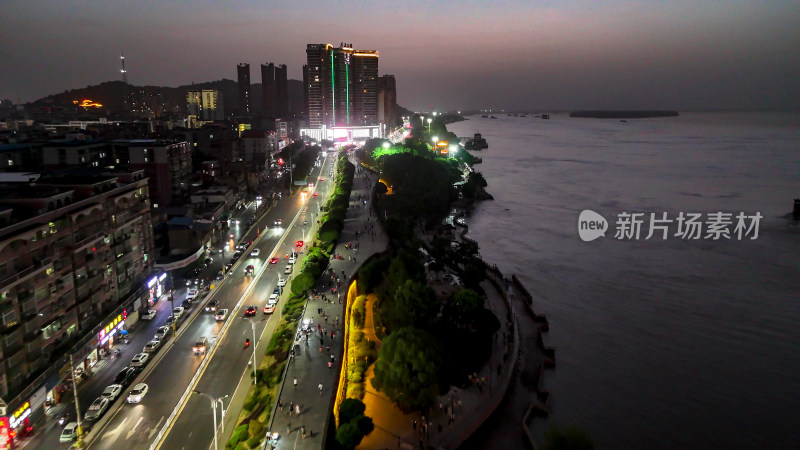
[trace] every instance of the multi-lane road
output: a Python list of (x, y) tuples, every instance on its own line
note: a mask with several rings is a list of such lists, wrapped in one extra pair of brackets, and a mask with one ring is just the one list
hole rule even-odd
[[(230, 396), (223, 401), (226, 408), (242, 378), (249, 382), (249, 361), (252, 356), (252, 348), (244, 348), (245, 339), (253, 339), (252, 322), (255, 326), (256, 340), (265, 344), (259, 347), (260, 356), (273, 328), (266, 325), (275, 320), (287, 295), (282, 297), (274, 316), (262, 314), (262, 309), (287, 264), (286, 255), (292, 251), (297, 240), (310, 239), (309, 233), (332, 184), (328, 177), (334, 158), (327, 158), (318, 166), (313, 168), (309, 180), (319, 180), (307, 195), (284, 196), (256, 225), (236, 242), (254, 241), (252, 245), (236, 263), (223, 281), (215, 281), (215, 288), (185, 312), (176, 334), (170, 337), (157, 351), (144, 369), (94, 426), (87, 439), (89, 448), (148, 448), (165, 432), (162, 448), (208, 448), (213, 439), (212, 413), (208, 399), (192, 393), (178, 409), (190, 383), (195, 390), (217, 397)], [(112, 361), (115, 366), (106, 368), (90, 379), (93, 388), (89, 390), (79, 386), (81, 409), (85, 410), (88, 406), (153, 335), (169, 315), (170, 301), (158, 303), (156, 320), (139, 326), (121, 356)], [(130, 387), (141, 382), (148, 384), (149, 391), (140, 404), (127, 404), (125, 398)], [(230, 311), (227, 321), (216, 321), (214, 314), (203, 311), (203, 306), (212, 299), (219, 301), (219, 307)], [(69, 444), (57, 442), (60, 427), (56, 427), (41, 441), (42, 448), (68, 448)], [(201, 335), (209, 340), (208, 351), (203, 355), (195, 355), (191, 348)], [(176, 283), (175, 306), (185, 298), (186, 289)], [(250, 304), (257, 307), (257, 315), (252, 318), (242, 318), (244, 311)], [(255, 277), (245, 274), (245, 267), (255, 265)], [(280, 259), (279, 264), (268, 264), (273, 255)], [(256, 247), (260, 253), (256, 258), (249, 255)], [(215, 266), (226, 263), (215, 256)], [(282, 220), (281, 226), (273, 225), (278, 218)]]

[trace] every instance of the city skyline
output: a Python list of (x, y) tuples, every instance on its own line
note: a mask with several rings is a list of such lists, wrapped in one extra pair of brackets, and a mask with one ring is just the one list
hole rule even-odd
[[(307, 42), (352, 42), (355, 47), (381, 51), (381, 72), (397, 76), (397, 102), (413, 110), (482, 109), (755, 109), (796, 109), (800, 91), (795, 81), (800, 71), (800, 62), (793, 47), (800, 38), (800, 12), (790, 3), (677, 2), (669, 3), (615, 1), (603, 3), (577, 1), (555, 4), (529, 4), (511, 1), (490, 5), (474, 2), (435, 4), (412, 2), (399, 11), (396, 4), (387, 3), (351, 8), (343, 2), (278, 2), (267, 7), (256, 2), (237, 3), (236, 9), (205, 1), (186, 5), (156, 3), (140, 10), (132, 3), (109, 4), (89, 1), (76, 5), (33, 1), (4, 3), (0, 8), (7, 21), (1, 36), (13, 45), (0, 50), (0, 59), (9, 70), (0, 71), (0, 97), (24, 103), (66, 90), (120, 79), (119, 55), (124, 51), (130, 84), (173, 86), (228, 78), (235, 80), (234, 63), (276, 61), (288, 65), (288, 79), (301, 80)], [(315, 9), (325, 14), (308, 14)]]

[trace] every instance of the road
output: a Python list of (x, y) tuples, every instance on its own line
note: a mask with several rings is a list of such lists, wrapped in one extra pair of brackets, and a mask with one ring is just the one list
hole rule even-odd
[[(88, 439), (89, 448), (148, 448), (176, 406), (206, 356), (193, 354), (191, 347), (199, 336), (209, 337), (209, 353), (215, 357), (200, 378), (197, 388), (216, 396), (232, 394), (246, 370), (251, 351), (243, 350), (244, 339), (252, 336), (251, 327), (240, 317), (245, 307), (252, 304), (259, 308), (256, 317), (256, 334), (261, 335), (268, 321), (260, 321), (264, 316), (260, 311), (276, 282), (276, 272), (284, 272), (285, 258), (255, 278), (244, 275), (244, 268), (250, 264), (255, 265), (257, 275), (273, 253), (283, 257), (313, 222), (309, 216), (309, 226), (303, 227), (306, 211), (297, 216), (304, 204), (300, 194), (280, 200), (260, 221), (261, 237), (257, 236), (254, 228), (242, 240), (254, 240), (254, 247), (262, 253), (257, 257), (243, 256), (233, 267), (229, 276), (188, 312), (189, 316), (181, 325), (176, 336), (169, 340), (158, 352), (155, 359), (133, 383), (144, 382), (149, 385), (149, 392), (140, 404), (130, 405), (119, 399), (94, 428)], [(192, 428), (181, 436), (181, 444), (176, 447), (168, 446), (163, 448), (201, 448), (187, 442), (204, 442), (207, 448), (213, 431), (210, 406), (207, 399), (196, 398), (193, 394), (173, 430), (187, 425)], [(215, 321), (213, 315), (202, 311), (202, 306), (211, 298), (218, 300), (221, 307), (231, 310), (229, 331), (224, 335), (218, 336), (224, 322)], [(311, 179), (316, 179), (321, 169), (328, 170), (331, 162), (327, 159), (325, 167), (314, 167)], [(309, 206), (314, 212), (324, 199), (320, 196), (312, 199)], [(283, 227), (271, 226), (278, 217), (283, 220)], [(185, 289), (179, 289), (176, 301), (184, 296)], [(143, 333), (142, 346), (149, 340), (148, 333)], [(133, 352), (122, 354), (126, 362)], [(110, 371), (109, 383), (118, 371)], [(237, 305), (242, 305), (242, 312), (236, 311)], [(327, 178), (320, 187), (328, 185)], [(297, 222), (290, 223), (296, 215)], [(135, 349), (141, 348), (137, 342)]]

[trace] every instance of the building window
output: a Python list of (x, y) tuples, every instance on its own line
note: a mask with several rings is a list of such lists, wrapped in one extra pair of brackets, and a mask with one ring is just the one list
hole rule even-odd
[(3, 313), (2, 317), (3, 325), (7, 326), (11, 326), (17, 323), (17, 315), (15, 310), (10, 310), (4, 313)]

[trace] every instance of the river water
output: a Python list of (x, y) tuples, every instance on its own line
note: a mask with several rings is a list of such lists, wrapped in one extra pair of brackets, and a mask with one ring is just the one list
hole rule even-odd
[[(447, 127), (461, 137), (481, 132), (489, 145), (476, 169), (483, 172), (495, 201), (482, 202), (469, 219), (470, 235), (480, 243), (482, 256), (507, 274), (516, 273), (533, 294), (535, 311), (548, 316), (551, 331), (545, 335), (545, 343), (556, 348), (557, 369), (546, 372), (544, 386), (552, 395), (552, 412), (547, 420), (534, 421), (531, 428), (538, 439), (549, 424), (574, 425), (590, 433), (598, 448), (800, 448), (800, 224), (790, 219), (793, 199), (800, 196), (800, 113), (682, 113), (680, 117), (636, 120), (571, 119), (565, 114), (552, 114), (550, 120), (501, 116), (494, 120), (475, 116)], [(650, 212), (676, 219), (679, 213), (720, 212), (761, 214), (758, 239), (689, 240), (674, 236), (678, 225), (672, 225), (668, 239), (646, 238)], [(610, 222), (606, 236), (587, 243), (578, 238), (578, 215), (584, 209), (596, 211)], [(617, 216), (621, 213), (647, 213), (640, 239), (615, 239)], [(491, 447), (509, 434), (519, 436), (520, 410), (518, 415), (492, 430), (482, 430), (478, 440)]]

